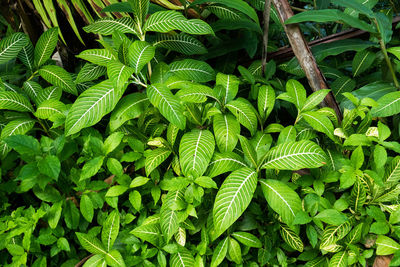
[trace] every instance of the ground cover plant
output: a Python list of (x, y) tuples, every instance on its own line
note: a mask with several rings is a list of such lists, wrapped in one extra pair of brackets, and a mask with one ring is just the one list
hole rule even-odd
[[(143, 0), (130, 0), (106, 6), (104, 13), (127, 14), (119, 18), (108, 16), (83, 27), (83, 31), (98, 39), (98, 46), (85, 49), (76, 55), (80, 62), (74, 70), (66, 70), (53, 56), (62, 41), (58, 27), (49, 28), (33, 45), (25, 33), (13, 31), (9, 26), (2, 28), (6, 33), (0, 44), (0, 266), (337, 266), (370, 266), (379, 259), (400, 266), (400, 187), (399, 98), (400, 45), (393, 20), (398, 11), (397, 3), (370, 1), (365, 6), (359, 1), (305, 1), (300, 12), (285, 23), (300, 23), (306, 38), (320, 37), (346, 29), (350, 25), (365, 31), (367, 37), (322, 44), (311, 49), (331, 88), (311, 92), (296, 57), (285, 61), (270, 59), (263, 72), (261, 17), (264, 1), (184, 1), (177, 11)], [(286, 42), (276, 11), (272, 8), (269, 47), (273, 51)], [(321, 103), (331, 90), (341, 108), (341, 115)]]

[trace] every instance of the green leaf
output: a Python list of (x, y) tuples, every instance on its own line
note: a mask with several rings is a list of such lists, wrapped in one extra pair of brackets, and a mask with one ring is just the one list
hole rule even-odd
[(24, 92), (28, 95), (30, 99), (36, 102), (37, 102), (37, 98), (39, 93), (43, 90), (41, 86), (37, 83), (33, 81), (25, 81), (22, 88)]
[(80, 210), (82, 214), (86, 221), (87, 221), (90, 223), (91, 223), (94, 215), (94, 210), (92, 200), (86, 195), (82, 195), (81, 199), (80, 200)]
[(223, 173), (237, 170), (243, 167), (247, 167), (247, 166), (243, 161), (242, 157), (232, 152), (227, 152), (221, 153), (215, 152), (213, 157), (209, 165), (207, 172), (207, 176), (211, 177), (215, 177)]
[(216, 77), (216, 86), (220, 86), (222, 88), (223, 92), (223, 96), (224, 102), (225, 104), (229, 102), (235, 98), (238, 92), (240, 80), (235, 76), (233, 75), (227, 75), (222, 73), (218, 73)]
[(108, 18), (104, 18), (97, 20), (93, 23), (87, 26), (83, 27), (84, 30), (89, 33), (96, 33), (106, 35), (110, 35), (115, 31), (117, 31), (121, 33), (128, 33), (137, 34), (137, 32), (134, 20), (129, 17), (122, 17), (124, 18), (116, 19)]
[(185, 129), (186, 123), (186, 118), (183, 114), (184, 108), (180, 103), (178, 97), (174, 96), (170, 91), (166, 85), (162, 84), (152, 84), (147, 89), (147, 95), (150, 101), (154, 106), (158, 108), (161, 114), (169, 121), (175, 125), (180, 129)]
[(1, 92), (0, 90), (0, 110), (2, 109), (18, 111), (23, 112), (33, 112), (33, 108), (31, 104), (28, 99), (24, 96), (18, 93), (9, 91), (5, 91)]
[(317, 168), (326, 164), (327, 160), (326, 154), (324, 152), (318, 145), (313, 142), (306, 140), (295, 142), (284, 143), (273, 148), (267, 153), (266, 158), (266, 163), (261, 167), (264, 168), (270, 169), (289, 170), (298, 170), (304, 168)]
[(0, 41), (0, 64), (3, 64), (14, 58), (16, 58), (19, 53), (23, 47), (24, 47), (29, 43), (29, 39), (26, 34), (19, 32), (18, 32), (4, 38)]
[(175, 88), (181, 89), (176, 94), (182, 101), (190, 103), (202, 103), (207, 101), (207, 97), (209, 97), (219, 102), (219, 100), (214, 92), (210, 87), (203, 85), (191, 82), (185, 81), (183, 81), (178, 84), (167, 86), (171, 89), (177, 89)]
[(215, 143), (214, 138), (211, 132), (207, 130), (199, 130), (195, 129), (190, 132), (184, 134), (181, 140), (179, 148), (179, 153), (180, 165), (183, 173), (187, 177), (191, 177), (196, 178), (202, 176), (206, 171), (211, 159), (214, 152), (215, 147)]
[(146, 154), (145, 167), (146, 172), (147, 176), (150, 176), (151, 172), (155, 169), (163, 162), (168, 158), (171, 153), (171, 149), (161, 147), (153, 150)]
[(144, 224), (136, 228), (129, 233), (131, 233), (135, 236), (156, 246), (160, 245), (162, 241), (162, 236), (159, 224), (158, 223), (156, 224)]
[(257, 104), (259, 113), (260, 114), (262, 118), (266, 119), (272, 111), (275, 104), (275, 92), (273, 88), (271, 86), (267, 85), (263, 85), (259, 88)]
[(160, 213), (160, 223), (162, 232), (164, 236), (165, 242), (166, 240), (167, 244), (174, 234), (178, 231), (179, 227), (178, 215), (177, 206), (176, 208), (178, 202), (184, 202), (184, 194), (179, 190), (175, 191), (170, 191), (163, 202)]
[(27, 45), (26, 45), (23, 47), (22, 48), (18, 54), (17, 58), (32, 72), (33, 72), (34, 66), (34, 48), (32, 42), (28, 41)]
[(153, 44), (154, 47), (161, 47), (187, 55), (192, 55), (203, 54), (207, 53), (207, 50), (203, 44), (198, 40), (192, 36), (184, 33), (178, 34), (157, 34), (155, 41)]
[(243, 244), (249, 247), (261, 248), (262, 246), (262, 244), (260, 240), (255, 236), (249, 233), (245, 232), (235, 232), (230, 235), (232, 236), (237, 240)]
[(393, 92), (386, 94), (377, 100), (378, 106), (371, 109), (372, 116), (375, 117), (386, 117), (394, 115), (400, 113), (400, 93), (398, 90), (397, 92)]
[(57, 27), (53, 27), (43, 33), (40, 37), (36, 44), (34, 52), (34, 63), (36, 67), (39, 67), (45, 63), (50, 58), (53, 53), (53, 52), (56, 47), (58, 40), (58, 36), (59, 28)]
[(116, 88), (123, 88), (126, 83), (128, 82), (128, 80), (134, 72), (134, 69), (131, 68), (123, 64), (118, 61), (110, 61), (107, 65), (107, 70), (108, 78), (112, 80), (113, 84)]
[(107, 252), (111, 250), (116, 239), (118, 235), (120, 226), (120, 216), (118, 211), (117, 210), (113, 210), (108, 216), (104, 222), (103, 224), (103, 228), (101, 234), (101, 238), (102, 242), (106, 248)]
[(352, 16), (342, 12), (336, 9), (327, 9), (323, 10), (314, 10), (302, 12), (295, 15), (286, 20), (284, 24), (288, 24), (297, 23), (310, 21), (319, 22), (329, 22), (340, 21), (359, 29), (369, 32), (375, 32), (375, 29), (370, 25), (365, 22), (358, 19)]
[(242, 214), (250, 203), (257, 185), (257, 176), (256, 172), (249, 168), (242, 168), (231, 173), (225, 180), (218, 191), (215, 201), (213, 210), (214, 232), (214, 239), (220, 235), (232, 225)]
[(227, 241), (229, 240), (227, 236), (226, 238), (220, 241), (217, 246), (214, 250), (212, 257), (211, 263), (211, 267), (217, 267), (224, 259), (227, 253), (228, 249), (229, 242)]
[(366, 191), (365, 187), (360, 178), (357, 177), (356, 182), (355, 182), (351, 191), (350, 199), (349, 200), (349, 204), (353, 206), (353, 210), (356, 212), (360, 211), (360, 210), (366, 201), (367, 197)]
[(229, 102), (226, 106), (235, 116), (239, 122), (241, 124), (249, 130), (252, 136), (256, 131), (257, 129), (257, 117), (254, 111), (254, 109), (252, 105), (246, 100), (242, 98), (237, 99)]
[(126, 266), (122, 256), (119, 251), (115, 250), (113, 250), (106, 254), (106, 261), (109, 266), (116, 267), (124, 267)]
[(106, 80), (88, 89), (79, 96), (70, 109), (67, 116), (65, 124), (65, 131), (67, 136), (79, 132), (81, 129), (92, 126), (99, 122), (103, 116), (107, 114), (113, 110), (121, 96), (122, 92), (113, 88), (111, 80)]
[(134, 14), (135, 14), (135, 19), (141, 27), (142, 24), (143, 25), (149, 10), (150, 2), (149, 0), (133, 0), (129, 1), (129, 2)]
[(77, 90), (75, 85), (70, 74), (67, 71), (60, 67), (55, 65), (46, 65), (41, 67), (42, 68), (38, 71), (41, 77), (51, 84), (52, 84), (64, 90), (65, 92), (77, 95)]
[(199, 185), (203, 187), (204, 188), (213, 188), (217, 189), (218, 187), (216, 183), (212, 180), (212, 178), (204, 176), (202, 176), (197, 178), (196, 178), (194, 182)]
[(81, 69), (79, 72), (77, 77), (75, 81), (77, 83), (81, 83), (95, 80), (102, 76), (106, 74), (107, 70), (106, 67), (91, 63), (86, 63)]
[(138, 74), (143, 68), (146, 64), (152, 60), (155, 54), (155, 47), (148, 43), (144, 41), (135, 41), (130, 46), (128, 50), (128, 59), (129, 65), (133, 68), (134, 72), (134, 73)]
[(398, 47), (392, 47), (387, 49), (387, 52), (392, 53), (394, 55), (400, 60), (400, 46)]
[(257, 168), (258, 164), (257, 154), (254, 148), (250, 142), (244, 137), (240, 135), (239, 136), (240, 142), (242, 150), (244, 154), (245, 158), (250, 163), (250, 167), (255, 168)]
[(352, 65), (353, 77), (355, 77), (367, 70), (373, 63), (376, 57), (375, 53), (369, 50), (363, 50), (358, 52), (357, 52), (353, 60)]
[(397, 242), (390, 238), (382, 235), (379, 235), (377, 239), (376, 240), (377, 249), (376, 252), (377, 255), (388, 255), (392, 254), (398, 250), (400, 249), (400, 245)]
[(37, 118), (44, 119), (49, 119), (49, 120), (54, 122), (56, 120), (60, 118), (64, 118), (65, 116), (64, 112), (68, 109), (67, 108), (65, 104), (57, 100), (51, 99), (49, 100), (45, 100), (41, 102), (36, 111), (34, 114)]
[(179, 30), (186, 33), (200, 35), (210, 34), (214, 34), (210, 26), (205, 22), (199, 19), (192, 19), (188, 20), (180, 13), (176, 11), (159, 11), (151, 15), (146, 21), (144, 27), (144, 32), (152, 31), (164, 33), (169, 32), (173, 30)]
[(330, 138), (333, 140), (337, 140), (336, 139), (334, 135), (334, 127), (330, 119), (325, 115), (315, 111), (309, 111), (301, 113), (301, 115), (314, 130), (324, 133)]
[(348, 254), (346, 251), (342, 251), (333, 255), (329, 262), (329, 267), (344, 267), (348, 266)]
[(61, 164), (57, 156), (49, 155), (46, 156), (37, 163), (38, 171), (39, 169), (40, 173), (44, 174), (57, 181), (60, 173), (61, 168)]
[(286, 90), (289, 96), (294, 100), (293, 104), (300, 110), (301, 110), (306, 100), (306, 92), (302, 84), (296, 80), (290, 79), (286, 84)]
[(291, 229), (285, 225), (281, 224), (280, 227), (280, 233), (284, 241), (292, 248), (300, 252), (303, 252), (304, 246), (304, 245), (301, 239), (298, 234), (297, 234)]
[(334, 209), (326, 209), (322, 211), (317, 215), (314, 217), (328, 224), (335, 225), (339, 225), (347, 221), (348, 220), (346, 216), (342, 213)]
[(62, 93), (62, 89), (58, 87), (54, 86), (51, 86), (44, 89), (39, 92), (37, 97), (36, 100), (37, 105), (40, 105), (43, 101), (52, 99), (55, 100), (59, 100), (61, 97)]
[(39, 142), (35, 138), (31, 136), (19, 135), (13, 135), (7, 137), (3, 139), (6, 144), (11, 148), (15, 150), (19, 153), (21, 154), (36, 155), (40, 154), (40, 146)]
[(198, 5), (209, 2), (221, 4), (239, 11), (248, 16), (253, 20), (259, 24), (259, 20), (257, 14), (253, 8), (244, 1), (240, 0), (212, 0), (214, 1), (206, 0), (199, 0), (192, 2), (191, 6), (192, 5)]
[(262, 190), (267, 201), (270, 207), (281, 216), (282, 219), (286, 224), (291, 225), (297, 213), (302, 210), (302, 206), (300, 198), (296, 192), (284, 183), (280, 181), (276, 180), (269, 179), (267, 180), (260, 180)]
[(7, 144), (2, 140), (6, 138), (6, 137), (14, 135), (24, 134), (26, 133), (33, 128), (36, 121), (32, 119), (26, 118), (23, 118), (19, 119), (13, 120), (8, 123), (4, 127), (1, 132), (0, 141), (0, 154), (2, 158), (4, 158), (6, 154), (10, 151), (10, 149)]
[(103, 66), (107, 66), (108, 63), (112, 60), (116, 60), (116, 58), (114, 54), (110, 51), (106, 49), (90, 49), (82, 51), (79, 55), (75, 56), (82, 59), (83, 59), (97, 65)]
[(338, 78), (330, 85), (332, 89), (332, 91), (337, 101), (340, 101), (344, 99), (344, 96), (341, 94), (347, 92), (351, 92), (355, 87), (356, 86), (356, 82), (352, 79), (350, 77), (344, 76), (342, 76)]
[(99, 171), (102, 166), (104, 158), (105, 157), (99, 156), (98, 156), (86, 162), (82, 169), (81, 173), (80, 178), (81, 181), (87, 179), (88, 179), (95, 175)]
[(91, 236), (87, 234), (77, 232), (76, 235), (79, 241), (83, 248), (87, 250), (89, 252), (95, 254), (106, 254), (106, 252), (101, 242), (95, 237)]
[(192, 80), (196, 82), (207, 82), (213, 80), (215, 77), (215, 73), (212, 67), (205, 62), (192, 59), (183, 59), (185, 60), (175, 61), (169, 65), (170, 69), (170, 72), (181, 78), (185, 80)]
[(374, 16), (374, 13), (371, 8), (370, 8), (363, 3), (360, 3), (354, 0), (345, 0), (347, 1), (341, 0), (335, 0), (335, 4), (348, 8), (350, 8), (357, 11), (358, 12), (366, 15), (371, 18), (375, 17)]
[(123, 185), (115, 185), (111, 187), (110, 187), (107, 192), (105, 196), (108, 197), (117, 197), (125, 193), (129, 188), (127, 186)]
[(302, 111), (307, 111), (312, 109), (321, 103), (326, 96), (330, 91), (329, 89), (322, 89), (312, 93), (306, 100), (303, 107), (302, 106)]
[(384, 179), (383, 179), (385, 183), (389, 186), (391, 185), (395, 185), (400, 179), (400, 156), (396, 156), (391, 162), (389, 166), (386, 169)]
[(228, 249), (228, 253), (231, 260), (233, 261), (237, 264), (241, 264), (242, 262), (242, 255), (240, 245), (236, 240), (230, 237), (228, 237), (229, 241)]
[(235, 117), (229, 114), (226, 115), (216, 114), (213, 119), (213, 126), (216, 142), (220, 152), (231, 152), (235, 148), (238, 141), (238, 136), (240, 133), (240, 126), (239, 122), (235, 118)]
[(110, 127), (111, 131), (115, 131), (117, 129), (127, 121), (133, 119), (138, 118), (145, 110), (149, 104), (149, 100), (144, 93), (133, 93), (128, 95), (127, 95), (121, 99), (118, 103), (115, 108), (111, 114), (110, 121)]
[(176, 254), (172, 254), (170, 260), (170, 266), (173, 267), (188, 267), (195, 266), (195, 262), (193, 257), (191, 253), (187, 249), (183, 247), (179, 247), (178, 251)]
[(81, 267), (91, 267), (104, 266), (105, 262), (105, 257), (102, 255), (95, 255), (91, 257), (85, 262), (85, 264)]

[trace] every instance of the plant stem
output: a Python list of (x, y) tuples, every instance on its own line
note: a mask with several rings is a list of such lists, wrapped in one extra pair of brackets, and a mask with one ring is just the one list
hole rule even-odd
[(33, 72), (31, 76), (27, 79), (27, 81), (31, 80), (33, 77), (34, 79), (34, 77), (38, 72), (39, 71), (34, 71), (36, 72)]
[(148, 69), (149, 79), (151, 78), (152, 72), (151, 64), (149, 61), (147, 64)]
[(268, 41), (269, 24), (270, 18), (271, 0), (266, 0), (265, 2), (263, 16), (264, 23), (263, 42), (262, 61), (262, 71), (264, 75), (267, 59)]
[(382, 38), (380, 38), (379, 41), (381, 49), (384, 55), (385, 60), (390, 71), (396, 88), (399, 89), (400, 89), (400, 85), (398, 81), (395, 73), (391, 62), (387, 52), (386, 47)]
[(48, 131), (45, 125), (44, 125), (42, 120), (40, 119), (38, 119), (39, 124), (41, 125), (44, 130), (46, 134), (47, 135), (48, 135)]

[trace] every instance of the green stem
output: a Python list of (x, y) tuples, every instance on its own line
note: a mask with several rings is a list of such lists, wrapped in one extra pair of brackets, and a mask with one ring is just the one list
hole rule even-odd
[(43, 122), (41, 119), (38, 119), (39, 124), (41, 125), (44, 130), (44, 131), (46, 134), (47, 135), (48, 135), (48, 131)]
[(33, 77), (34, 79), (34, 77), (38, 72), (39, 71), (34, 71), (36, 72), (33, 72), (31, 76), (27, 79), (27, 81), (31, 80)]

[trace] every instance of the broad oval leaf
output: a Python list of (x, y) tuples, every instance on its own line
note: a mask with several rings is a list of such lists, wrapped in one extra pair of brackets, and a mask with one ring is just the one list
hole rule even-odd
[(143, 225), (137, 227), (130, 232), (132, 234), (135, 236), (156, 246), (158, 246), (163, 243), (162, 242), (162, 234), (160, 229), (160, 225), (158, 223), (156, 224), (141, 224)]
[(119, 19), (105, 18), (100, 19), (89, 25), (82, 28), (87, 32), (89, 32), (96, 33), (106, 35), (111, 35), (114, 31), (118, 31), (122, 33), (129, 33), (136, 34), (137, 32), (134, 20), (129, 17), (124, 17)]
[(376, 240), (377, 249), (376, 252), (377, 255), (389, 255), (394, 253), (398, 250), (400, 249), (400, 245), (395, 241), (387, 236), (379, 235), (377, 239)]
[(298, 234), (297, 234), (291, 229), (285, 225), (281, 224), (280, 227), (280, 232), (283, 239), (290, 247), (300, 252), (303, 252), (304, 246), (304, 245), (301, 239)]
[(146, 154), (145, 168), (147, 176), (150, 176), (150, 173), (156, 168), (163, 162), (166, 160), (171, 153), (170, 149), (161, 147), (151, 151), (150, 152)]
[(116, 239), (118, 235), (120, 226), (120, 215), (118, 211), (117, 210), (113, 210), (106, 219), (103, 224), (103, 230), (102, 228), (101, 238), (102, 242), (105, 246), (107, 251), (111, 250)]
[(317, 131), (324, 133), (330, 138), (335, 141), (334, 132), (334, 127), (330, 119), (325, 115), (315, 111), (308, 111), (306, 112), (301, 113), (301, 115), (311, 127)]
[(301, 200), (297, 193), (292, 189), (284, 183), (278, 180), (267, 179), (269, 180), (260, 180), (262, 190), (267, 201), (270, 207), (282, 217), (283, 222), (289, 225), (291, 225), (296, 215), (296, 213), (302, 210), (302, 205)]
[(0, 141), (0, 154), (3, 159), (6, 154), (10, 151), (10, 150), (9, 146), (3, 141), (2, 140), (9, 136), (23, 134), (27, 133), (28, 131), (32, 129), (36, 121), (32, 119), (28, 118), (20, 118), (22, 119), (17, 119), (11, 121), (5, 125), (1, 132)]
[(240, 125), (238, 121), (232, 115), (228, 114), (227, 115), (215, 114), (213, 120), (213, 126), (216, 142), (220, 152), (231, 152), (235, 148), (238, 141), (238, 136), (240, 133)]
[(272, 111), (275, 103), (275, 92), (271, 85), (264, 85), (259, 88), (257, 104), (259, 113), (262, 118), (266, 119)]
[(386, 117), (394, 115), (399, 113), (400, 111), (400, 92), (398, 91), (396, 92), (392, 92), (385, 95), (378, 99), (377, 104), (378, 102), (378, 106), (371, 109), (372, 115), (374, 117)]
[(56, 86), (52, 86), (45, 88), (38, 93), (36, 101), (36, 104), (39, 105), (44, 101), (47, 100), (60, 100), (62, 93), (62, 89)]
[(48, 119), (53, 122), (58, 119), (61, 118), (65, 117), (64, 113), (67, 109), (65, 104), (60, 101), (49, 99), (51, 100), (46, 100), (42, 102), (41, 103), (34, 114), (37, 118), (44, 119)]
[(82, 59), (83, 59), (97, 65), (103, 66), (107, 66), (108, 62), (116, 59), (115, 55), (113, 53), (106, 49), (90, 49), (82, 51), (79, 55), (75, 56)]
[(214, 34), (210, 26), (205, 22), (199, 19), (192, 19), (188, 20), (180, 13), (176, 11), (159, 11), (151, 15), (146, 21), (144, 27), (144, 31), (152, 31), (164, 33), (169, 32), (173, 30), (179, 30), (186, 33), (199, 35), (204, 34)]
[(215, 201), (213, 211), (214, 231), (214, 238), (216, 238), (232, 225), (243, 213), (251, 202), (257, 183), (257, 173), (249, 168), (242, 168), (231, 173), (225, 180), (218, 191)]
[(31, 100), (33, 100), (37, 105), (38, 97), (38, 96), (41, 92), (43, 90), (40, 84), (31, 80), (29, 81), (25, 81), (22, 88), (24, 92), (28, 95)]
[(94, 210), (92, 201), (88, 195), (82, 195), (81, 200), (80, 198), (80, 203), (79, 207), (82, 214), (86, 221), (90, 222), (88, 223), (92, 222), (93, 217), (94, 213)]
[(73, 81), (71, 75), (67, 71), (60, 67), (55, 65), (45, 65), (38, 71), (41, 77), (51, 84), (61, 88), (62, 89), (66, 92), (76, 95), (77, 95), (77, 91), (76, 86)]
[(181, 168), (183, 173), (186, 177), (191, 177), (196, 178), (202, 176), (206, 170), (214, 152), (215, 147), (215, 143), (214, 138), (211, 132), (207, 130), (199, 130), (195, 129), (190, 132), (184, 134), (181, 140), (179, 148), (179, 156)]
[(185, 60), (176, 61), (170, 64), (170, 72), (181, 78), (185, 80), (192, 80), (196, 82), (207, 82), (213, 80), (215, 77), (215, 73), (212, 67), (205, 62), (191, 59), (183, 59)]
[(124, 97), (119, 101), (117, 105), (111, 114), (110, 121), (110, 128), (113, 132), (127, 121), (139, 117), (144, 111), (149, 104), (149, 100), (145, 94), (141, 93), (133, 93)]
[(207, 172), (207, 176), (212, 177), (218, 176), (219, 175), (230, 171), (234, 171), (243, 167), (247, 167), (248, 166), (244, 163), (243, 158), (233, 152), (228, 152), (220, 153), (216, 152), (213, 157), (209, 165)]
[(352, 65), (353, 77), (355, 77), (367, 70), (373, 63), (376, 57), (375, 53), (367, 49), (357, 52), (352, 62)]
[(327, 158), (325, 152), (318, 145), (311, 141), (305, 140), (300, 141), (284, 143), (273, 148), (267, 153), (266, 157), (266, 161), (262, 168), (272, 169), (287, 170), (298, 170), (304, 168), (317, 168), (322, 166), (327, 163)]
[(168, 243), (172, 236), (177, 232), (179, 228), (178, 213), (176, 206), (177, 206), (176, 202), (184, 202), (184, 195), (182, 191), (176, 190), (178, 191), (169, 191), (162, 205), (160, 213), (160, 226), (166, 242)]
[(122, 88), (128, 81), (128, 80), (134, 72), (135, 71), (131, 68), (123, 64), (118, 61), (110, 61), (107, 65), (107, 72), (109, 79), (113, 80), (113, 85), (117, 88)]
[(148, 43), (144, 41), (135, 41), (130, 46), (128, 50), (128, 59), (129, 65), (133, 68), (134, 72), (134, 73), (138, 74), (143, 68), (147, 63), (151, 61), (155, 54), (155, 47)]
[(236, 117), (240, 124), (241, 124), (249, 130), (252, 136), (256, 131), (257, 129), (257, 117), (253, 107), (252, 106), (247, 100), (240, 98), (236, 100), (234, 100), (229, 102), (226, 106)]
[(34, 52), (34, 64), (38, 67), (39, 67), (45, 63), (51, 56), (57, 44), (58, 40), (58, 36), (59, 28), (57, 27), (53, 27), (48, 30), (42, 34), (36, 44)]
[(183, 81), (178, 84), (172, 84), (168, 86), (171, 89), (179, 88), (180, 89), (177, 93), (176, 95), (182, 100), (189, 103), (202, 103), (207, 101), (207, 97), (209, 97), (215, 100), (219, 101), (211, 88), (207, 86), (191, 82), (185, 81)]
[(230, 235), (232, 236), (240, 242), (245, 245), (249, 247), (261, 248), (262, 247), (262, 243), (261, 242), (257, 237), (252, 234), (245, 232), (235, 232)]
[(19, 53), (23, 47), (24, 47), (28, 44), (29, 40), (29, 39), (26, 34), (20, 32), (16, 32), (18, 33), (15, 33), (10, 36), (3, 38), (0, 42), (0, 64), (1, 64), (5, 63), (14, 58), (16, 58)]
[(100, 254), (104, 255), (107, 254), (107, 253), (104, 247), (100, 241), (95, 237), (91, 236), (88, 234), (81, 233), (77, 232), (76, 235), (79, 241), (83, 248), (87, 250), (89, 252), (95, 254)]
[(233, 75), (227, 75), (222, 73), (218, 73), (216, 76), (216, 84), (217, 86), (221, 86), (222, 89), (223, 87), (223, 96), (224, 102), (225, 104), (234, 99), (236, 96), (238, 92), (240, 80), (235, 76)]
[(192, 36), (184, 33), (178, 34), (157, 34), (155, 42), (154, 41), (153, 46), (158, 47), (162, 47), (174, 51), (187, 55), (206, 54), (207, 50), (203, 44), (198, 40)]
[(329, 262), (329, 267), (344, 267), (348, 266), (348, 255), (347, 251), (340, 251), (342, 252), (337, 252), (337, 253), (333, 255)]
[(301, 110), (306, 100), (306, 91), (302, 84), (296, 80), (290, 79), (286, 84), (286, 90), (289, 95), (293, 100), (293, 104), (300, 110)]
[(75, 81), (76, 83), (80, 83), (90, 81), (96, 80), (98, 78), (106, 74), (107, 70), (106, 67), (91, 63), (86, 63), (81, 69), (79, 72), (77, 77)]
[(122, 93), (121, 91), (116, 91), (113, 86), (111, 80), (106, 80), (90, 88), (81, 94), (71, 107), (67, 116), (65, 124), (65, 131), (67, 136), (78, 132), (82, 129), (93, 125), (100, 121), (102, 117), (112, 111), (120, 98)]
[(227, 253), (228, 249), (229, 242), (227, 241), (229, 240), (227, 236), (226, 238), (220, 241), (217, 246), (214, 250), (212, 257), (211, 263), (211, 267), (215, 267), (219, 265), (224, 259)]
[(109, 266), (114, 267), (124, 267), (126, 266), (123, 258), (121, 254), (118, 250), (113, 250), (106, 254), (106, 261)]
[(9, 91), (2, 91), (4, 92), (0, 92), (0, 110), (2, 109), (18, 111), (23, 112), (33, 112), (33, 108), (31, 104), (27, 98), (21, 94)]
[(195, 266), (195, 261), (192, 255), (189, 250), (183, 247), (179, 247), (177, 253), (171, 255), (170, 264), (171, 267), (190, 267)]
[(161, 114), (169, 121), (175, 125), (180, 129), (185, 129), (186, 123), (186, 117), (183, 115), (184, 111), (184, 107), (180, 103), (178, 98), (172, 94), (166, 85), (162, 84), (153, 84), (148, 87), (146, 91), (147, 91), (147, 95), (150, 101), (154, 106), (158, 108)]

